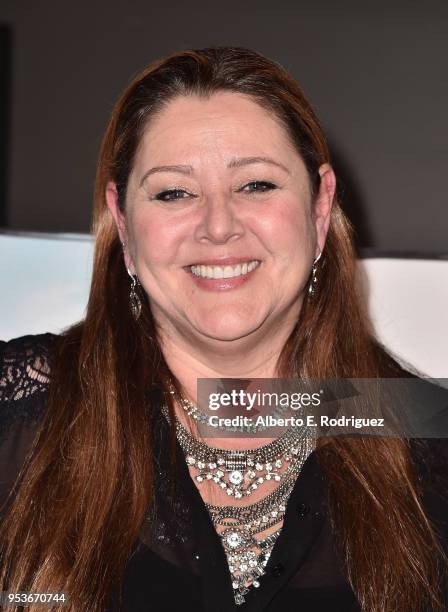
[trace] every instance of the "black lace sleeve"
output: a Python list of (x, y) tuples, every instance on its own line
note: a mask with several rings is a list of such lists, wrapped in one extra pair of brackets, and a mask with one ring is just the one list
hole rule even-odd
[(0, 340), (0, 517), (5, 509), (4, 505), (9, 498), (28, 452), (30, 449), (45, 410), (50, 378), (51, 353), (57, 336), (49, 334), (26, 336), (5, 342)]
[(49, 334), (30, 335), (11, 340), (7, 342), (0, 341), (0, 436), (6, 432), (11, 424), (17, 420), (34, 420), (40, 416), (36, 406), (41, 404), (42, 396), (47, 393), (50, 380), (50, 358), (52, 347), (57, 336)]

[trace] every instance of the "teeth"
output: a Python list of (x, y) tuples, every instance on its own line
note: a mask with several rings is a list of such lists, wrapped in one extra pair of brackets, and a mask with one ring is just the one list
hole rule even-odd
[(214, 266), (196, 265), (190, 266), (192, 273), (197, 276), (205, 278), (214, 279), (230, 278), (238, 276), (244, 275), (253, 270), (261, 263), (257, 260), (253, 260), (253, 261), (233, 266)]

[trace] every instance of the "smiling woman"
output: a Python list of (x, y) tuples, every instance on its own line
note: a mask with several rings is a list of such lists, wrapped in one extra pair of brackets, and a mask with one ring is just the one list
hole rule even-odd
[(1, 527), (2, 591), (65, 594), (67, 611), (167, 610), (327, 611), (400, 612), (447, 609), (446, 564), (447, 527), (442, 518), (447, 513), (446, 442), (365, 436), (317, 438), (291, 426), (277, 438), (224, 438), (214, 445), (198, 434), (197, 379), (320, 378), (398, 378), (410, 375), (377, 343), (358, 297), (350, 227), (336, 198), (336, 180), (319, 122), (296, 82), (280, 65), (249, 49), (224, 47), (184, 51), (154, 62), (130, 84), (115, 106), (102, 144), (97, 171), (94, 217), (96, 248), (90, 297), (85, 320), (62, 335), (29, 336), (3, 343), (0, 388), (0, 463), (4, 517)]
[[(202, 338), (233, 341), (232, 350), (227, 344), (220, 367), (235, 356), (241, 374), (274, 376), (274, 363), (266, 362), (266, 355), (278, 355), (298, 317), (313, 261), (323, 250), (335, 188), (335, 177), (329, 164), (322, 164), (318, 171), (321, 179), (317, 193), (313, 194), (306, 166), (283, 125), (248, 96), (219, 90), (205, 99), (198, 95), (178, 96), (164, 106), (147, 128), (135, 157), (123, 202), (119, 202), (116, 183), (112, 181), (107, 185), (107, 203), (116, 223), (121, 240), (126, 244), (125, 262), (132, 275), (136, 274), (151, 302), (151, 309), (171, 358), (179, 363), (208, 359), (207, 352), (221, 350), (213, 344), (204, 345)], [(247, 366), (241, 362), (242, 339), (250, 336), (256, 354), (246, 353)], [(190, 396), (194, 395), (196, 377), (186, 372)], [(197, 335), (197, 344), (180, 344), (178, 339)], [(256, 364), (262, 359), (264, 364), (258, 372)]]

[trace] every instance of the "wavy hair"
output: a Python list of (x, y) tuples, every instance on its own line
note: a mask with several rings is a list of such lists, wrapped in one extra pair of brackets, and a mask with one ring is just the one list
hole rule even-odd
[[(129, 283), (118, 234), (104, 197), (108, 181), (116, 182), (121, 210), (125, 210), (128, 179), (141, 138), (153, 118), (177, 96), (193, 95), (206, 97), (222, 90), (246, 95), (278, 118), (304, 161), (314, 193), (319, 185), (318, 166), (331, 160), (326, 141), (315, 114), (295, 80), (279, 64), (245, 48), (216, 47), (176, 53), (154, 62), (134, 79), (115, 105), (102, 143), (97, 170), (93, 226), (96, 239), (92, 282), (85, 320), (68, 330), (60, 339), (54, 355), (47, 412), (33, 449), (26, 463), (16, 497), (2, 527), (3, 583), (12, 591), (66, 591), (71, 599), (69, 610), (103, 611), (112, 588), (121, 581), (127, 559), (152, 499), (153, 481), (150, 414), (157, 409), (156, 400), (148, 401), (149, 386), (167, 390), (169, 380), (180, 390), (164, 359), (148, 300), (142, 294), (143, 314), (135, 323), (128, 308)], [(331, 438), (316, 451), (329, 483), (331, 520), (345, 570), (363, 612), (404, 612), (421, 610), (428, 604), (438, 610), (438, 544), (421, 504), (421, 496), (407, 441), (389, 438), (363, 439)], [(336, 198), (320, 267), (319, 284), (312, 303), (306, 296), (297, 322), (278, 360), (279, 377), (343, 378), (396, 377), (404, 375), (400, 367), (376, 341), (357, 291), (355, 260), (351, 228)]]

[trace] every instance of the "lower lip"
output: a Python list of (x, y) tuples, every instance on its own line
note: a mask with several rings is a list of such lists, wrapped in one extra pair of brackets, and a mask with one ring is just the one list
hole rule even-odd
[(224, 291), (234, 289), (240, 287), (253, 277), (254, 273), (260, 268), (261, 264), (260, 262), (254, 269), (244, 275), (240, 275), (235, 277), (218, 279), (209, 279), (197, 276), (191, 272), (190, 268), (187, 268), (187, 271), (190, 275), (197, 286), (203, 289), (211, 291)]

